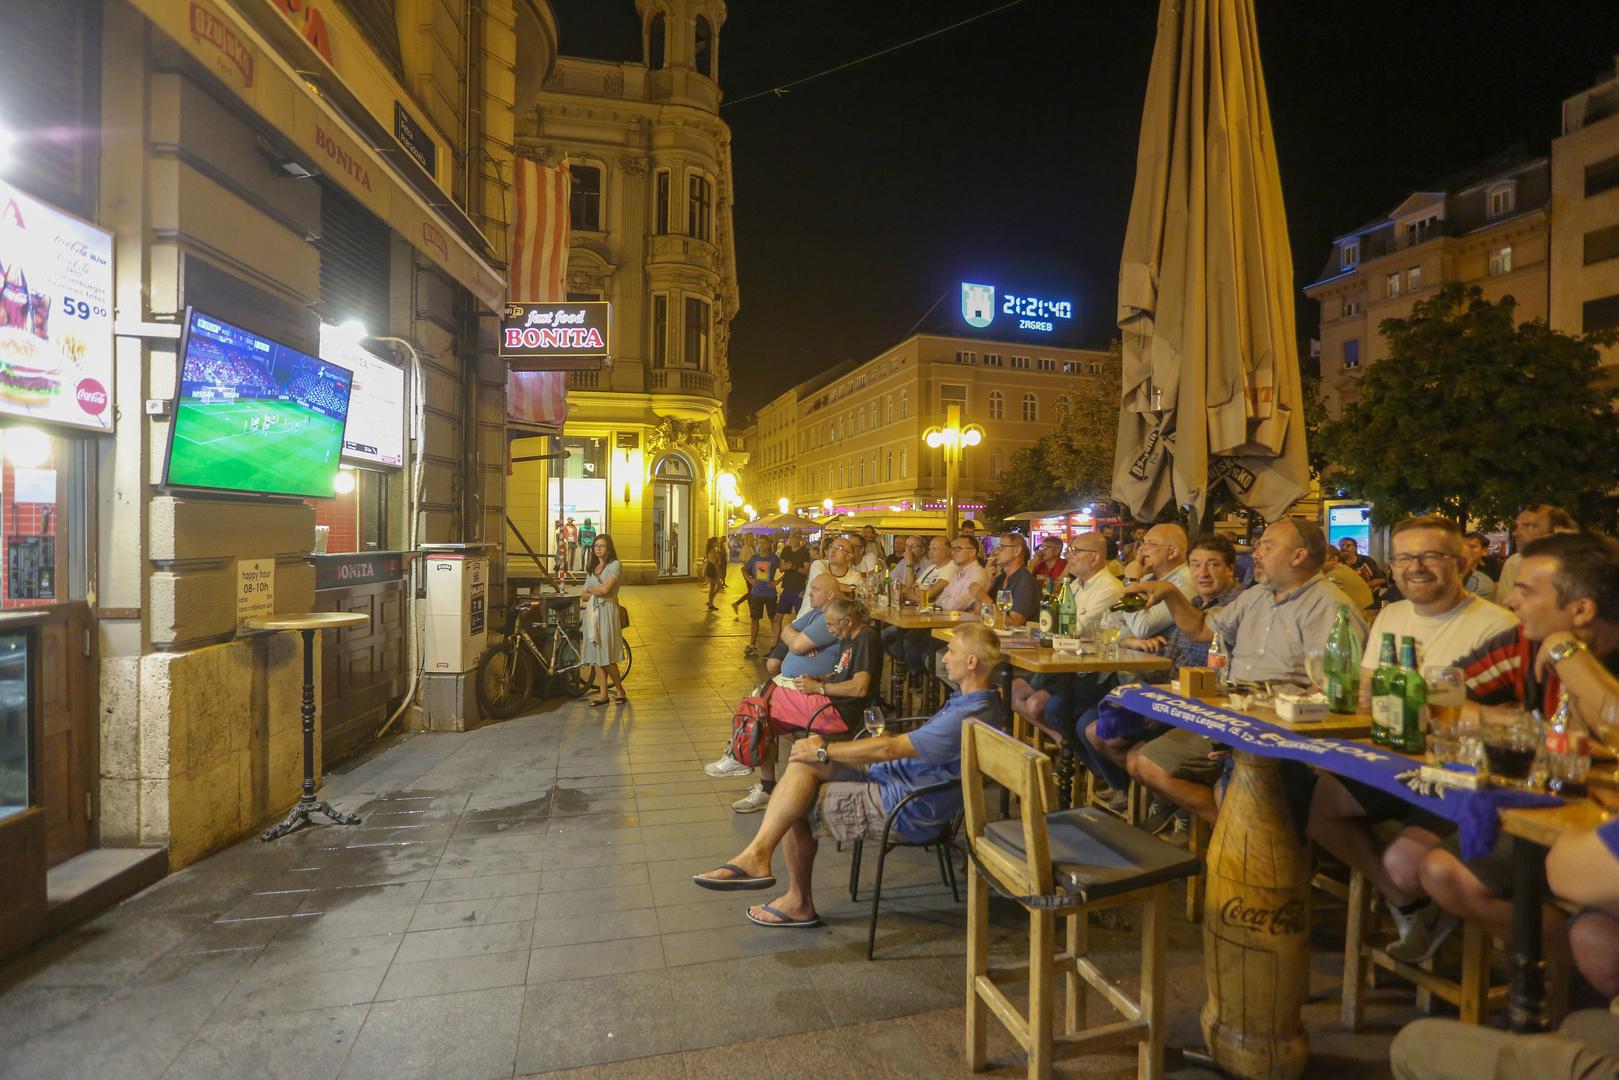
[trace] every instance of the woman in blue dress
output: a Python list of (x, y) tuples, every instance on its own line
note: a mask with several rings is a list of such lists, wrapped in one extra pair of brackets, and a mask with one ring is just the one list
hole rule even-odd
[[(584, 600), (581, 663), (596, 666), (597, 694), (588, 704), (592, 707), (627, 702), (619, 666), (624, 658), (621, 612), (618, 597), (621, 567), (612, 538), (604, 533), (595, 536), (589, 569), (582, 590)], [(609, 688), (616, 686), (617, 694), (609, 698)]]

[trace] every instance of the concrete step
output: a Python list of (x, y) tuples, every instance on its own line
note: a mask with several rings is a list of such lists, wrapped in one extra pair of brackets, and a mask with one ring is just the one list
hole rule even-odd
[(163, 848), (102, 848), (83, 852), (50, 869), (47, 874), (48, 933), (56, 934), (91, 917), (163, 878), (168, 869), (167, 850)]

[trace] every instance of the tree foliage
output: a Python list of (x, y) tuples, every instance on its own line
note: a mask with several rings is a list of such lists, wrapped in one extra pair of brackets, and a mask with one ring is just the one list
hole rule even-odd
[(1487, 301), (1479, 288), (1447, 285), (1431, 298), (1415, 303), (1410, 318), (1385, 320), (1380, 327), (1391, 354), (1359, 377), (1359, 398), (1320, 430), (1320, 451), (1337, 466), (1331, 482), (1372, 503), (1376, 520), (1386, 522), (1411, 514), (1433, 511), (1494, 526), (1508, 521), (1522, 504), (1543, 502), (1566, 506), (1586, 524), (1601, 525), (1611, 522), (1619, 480), (1619, 430), (1611, 390), (1600, 386), (1601, 361), (1595, 346), (1612, 339), (1605, 336), (1574, 337), (1549, 329), (1542, 321), (1514, 324), (1514, 300)]
[(1055, 426), (1034, 445), (1014, 451), (997, 492), (989, 500), (985, 513), (996, 521), (1018, 512), (1076, 506), (1109, 498), (1119, 413), (1119, 388), (1122, 375), (1122, 348), (1115, 341), (1102, 361), (1100, 373), (1082, 375), (1073, 380), (1058, 403)]

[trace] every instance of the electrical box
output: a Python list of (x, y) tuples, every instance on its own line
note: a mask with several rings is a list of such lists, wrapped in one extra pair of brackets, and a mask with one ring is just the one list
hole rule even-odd
[(425, 627), (424, 674), (462, 673), (475, 670), (485, 648), (487, 631), (489, 558), (482, 555), (430, 553), (425, 553)]

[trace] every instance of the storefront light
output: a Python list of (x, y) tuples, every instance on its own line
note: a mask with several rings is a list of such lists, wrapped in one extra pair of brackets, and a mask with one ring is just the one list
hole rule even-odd
[(824, 499), (821, 505), (824, 510), (829, 513), (833, 510), (834, 504), (832, 499), (829, 497)]
[(4, 455), (7, 461), (15, 467), (26, 468), (36, 468), (45, 464), (51, 457), (51, 445), (49, 437), (40, 430), (29, 427), (13, 427), (4, 430)]
[(785, 514), (789, 512), (790, 502), (788, 498), (784, 496), (778, 499), (778, 508), (779, 512)]
[(357, 319), (351, 319), (331, 328), (331, 333), (335, 342), (342, 346), (358, 346), (370, 335), (364, 323)]
[(744, 512), (750, 520), (755, 519), (757, 514), (754, 508), (751, 504), (747, 504), (742, 507)]
[(357, 485), (357, 477), (351, 466), (341, 466), (334, 480), (334, 491), (339, 495), (346, 495), (352, 493)]

